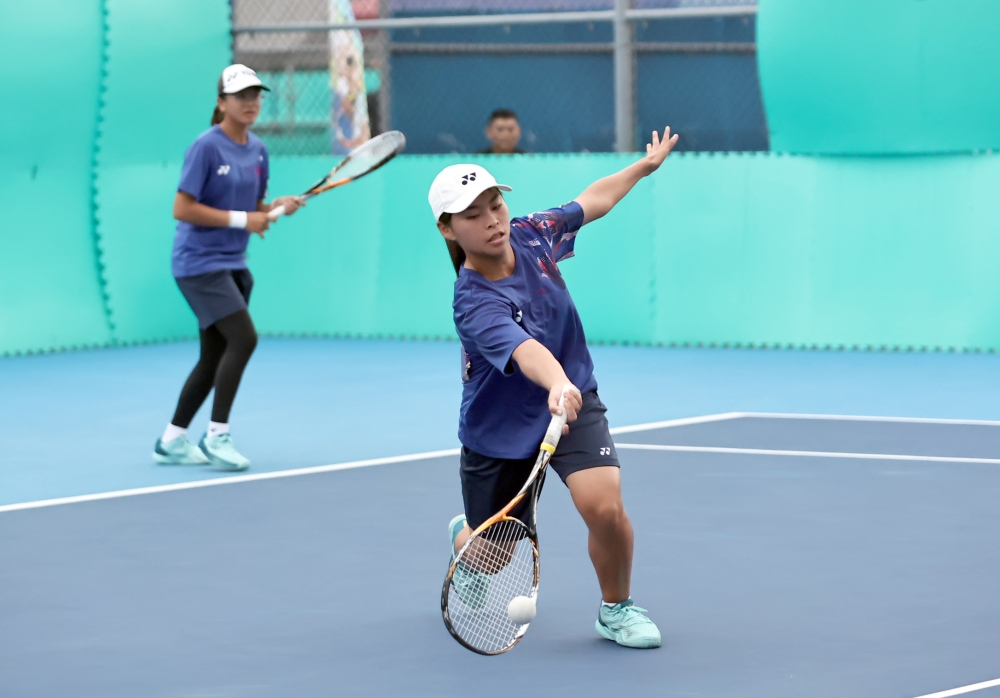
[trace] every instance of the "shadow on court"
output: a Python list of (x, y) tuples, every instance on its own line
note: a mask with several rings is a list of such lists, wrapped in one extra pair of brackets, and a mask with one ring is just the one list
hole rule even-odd
[[(638, 533), (633, 596), (660, 626), (665, 646), (653, 651), (628, 651), (599, 638), (592, 628), (600, 596), (585, 550), (585, 531), (556, 477), (548, 480), (540, 512), (542, 576), (538, 617), (520, 646), (498, 658), (482, 658), (459, 647), (443, 628), (438, 603), (447, 557), (446, 522), (461, 506), (455, 457), (0, 514), (0, 694), (7, 696), (505, 696), (516, 694), (591, 696), (917, 696), (997, 678), (1000, 652), (1000, 546), (1000, 466), (991, 464), (844, 459), (734, 453), (623, 450), (626, 502)], [(723, 444), (727, 447), (853, 451), (863, 446), (893, 448), (916, 443), (895, 425), (873, 430), (871, 423), (736, 420), (621, 435), (620, 442)], [(931, 426), (937, 437), (917, 449), (968, 453), (965, 427)], [(979, 457), (1000, 457), (1000, 427), (986, 427)]]

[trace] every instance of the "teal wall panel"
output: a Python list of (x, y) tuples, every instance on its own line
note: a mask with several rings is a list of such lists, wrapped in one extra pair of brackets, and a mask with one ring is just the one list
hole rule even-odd
[[(1000, 232), (1000, 155), (888, 158), (823, 158), (770, 155), (684, 155), (673, 155), (659, 172), (642, 182), (611, 215), (584, 228), (577, 244), (577, 256), (561, 264), (592, 341), (721, 345), (1000, 348)], [(462, 161), (455, 157), (401, 157), (370, 178), (314, 199), (303, 212), (276, 225), (265, 240), (251, 243), (251, 267), (257, 279), (252, 313), (264, 332), (434, 337), (454, 335), (449, 312), (454, 275), (424, 198), (431, 179), (444, 166)], [(491, 159), (486, 163), (497, 177), (516, 188), (506, 197), (515, 216), (567, 202), (594, 180), (631, 163), (631, 155), (557, 156)], [(328, 165), (324, 158), (276, 158), (273, 165), (275, 193), (301, 190)]]
[(820, 158), (768, 156), (717, 158), (679, 157), (656, 180), (658, 196), (657, 341), (670, 343), (996, 348), (1000, 347), (1000, 277), (990, 271), (1000, 265), (1000, 200), (989, 189), (1000, 185), (1000, 157)]
[[(418, 337), (454, 337), (450, 306), (455, 276), (443, 241), (435, 226), (425, 195), (438, 170), (463, 160), (452, 156), (402, 156), (375, 175), (312, 200), (304, 211), (275, 225), (264, 240), (252, 239), (249, 264), (257, 280), (252, 310), (258, 328), (263, 332)], [(653, 256), (635, 250), (652, 243), (652, 182), (645, 181), (613, 216), (589, 226), (580, 254), (562, 265), (586, 320), (591, 339), (609, 341), (641, 332), (648, 342), (653, 338)], [(497, 177), (515, 187), (507, 197), (513, 215), (521, 215), (572, 201), (592, 180), (613, 173), (633, 157), (554, 155), (519, 158), (492, 158), (486, 163)], [(275, 195), (300, 191), (311, 184), (329, 164), (327, 157), (273, 159), (271, 191)], [(629, 223), (649, 219), (632, 229)]]
[(207, 128), (214, 105), (217, 79), (230, 60), (229, 7), (227, 0), (105, 0), (108, 20), (106, 80), (96, 173), (97, 228), (114, 337), (119, 342), (152, 341), (197, 335), (197, 326), (170, 274), (170, 253), (175, 224), (170, 214), (185, 150), (198, 135)]
[[(310, 201), (305, 209), (274, 224), (263, 239), (252, 236), (248, 254), (249, 265), (256, 279), (251, 306), (255, 323), (260, 331), (277, 333), (366, 335), (374, 331), (375, 288), (378, 271), (379, 236), (383, 180), (376, 175), (347, 187), (332, 191)], [(270, 192), (274, 196), (301, 192), (313, 184), (330, 165), (329, 158), (272, 158)]]
[(773, 152), (846, 154), (927, 153), (1000, 149), (1000, 43), (995, 32), (1000, 23), (1000, 2), (987, 0), (760, 0), (757, 28), (759, 71)]
[(91, 168), (101, 75), (102, 45), (102, 14), (99, 0), (80, 0), (71, 4), (58, 0), (39, 0), (29, 3), (4, 3), (0, 24), (0, 80), (4, 94), (0, 111), (0, 197), (6, 208), (0, 238), (0, 354), (107, 344), (111, 339), (103, 303), (91, 222)]

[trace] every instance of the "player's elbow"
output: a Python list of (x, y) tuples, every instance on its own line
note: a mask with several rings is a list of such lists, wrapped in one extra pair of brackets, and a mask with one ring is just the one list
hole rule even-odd
[(188, 219), (191, 206), (194, 200), (191, 196), (178, 191), (175, 197), (172, 213), (174, 219), (181, 221)]

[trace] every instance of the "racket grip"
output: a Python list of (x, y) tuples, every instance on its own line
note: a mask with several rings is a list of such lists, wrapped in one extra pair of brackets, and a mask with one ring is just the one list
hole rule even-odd
[[(561, 437), (563, 427), (567, 422), (567, 415), (564, 408), (561, 414), (553, 415), (543, 440), (543, 444), (551, 447), (550, 453), (553, 453)], [(563, 391), (563, 393), (560, 399), (559, 406), (563, 407), (564, 400), (568, 389)]]
[(285, 214), (285, 206), (281, 205), (271, 210), (268, 214), (269, 220), (274, 221)]

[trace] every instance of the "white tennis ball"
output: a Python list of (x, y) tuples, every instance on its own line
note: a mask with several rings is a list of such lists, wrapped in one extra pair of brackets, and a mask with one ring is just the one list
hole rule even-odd
[(524, 625), (530, 623), (535, 617), (537, 612), (535, 600), (526, 596), (517, 596), (509, 602), (507, 611), (509, 619), (514, 623), (518, 625)]

